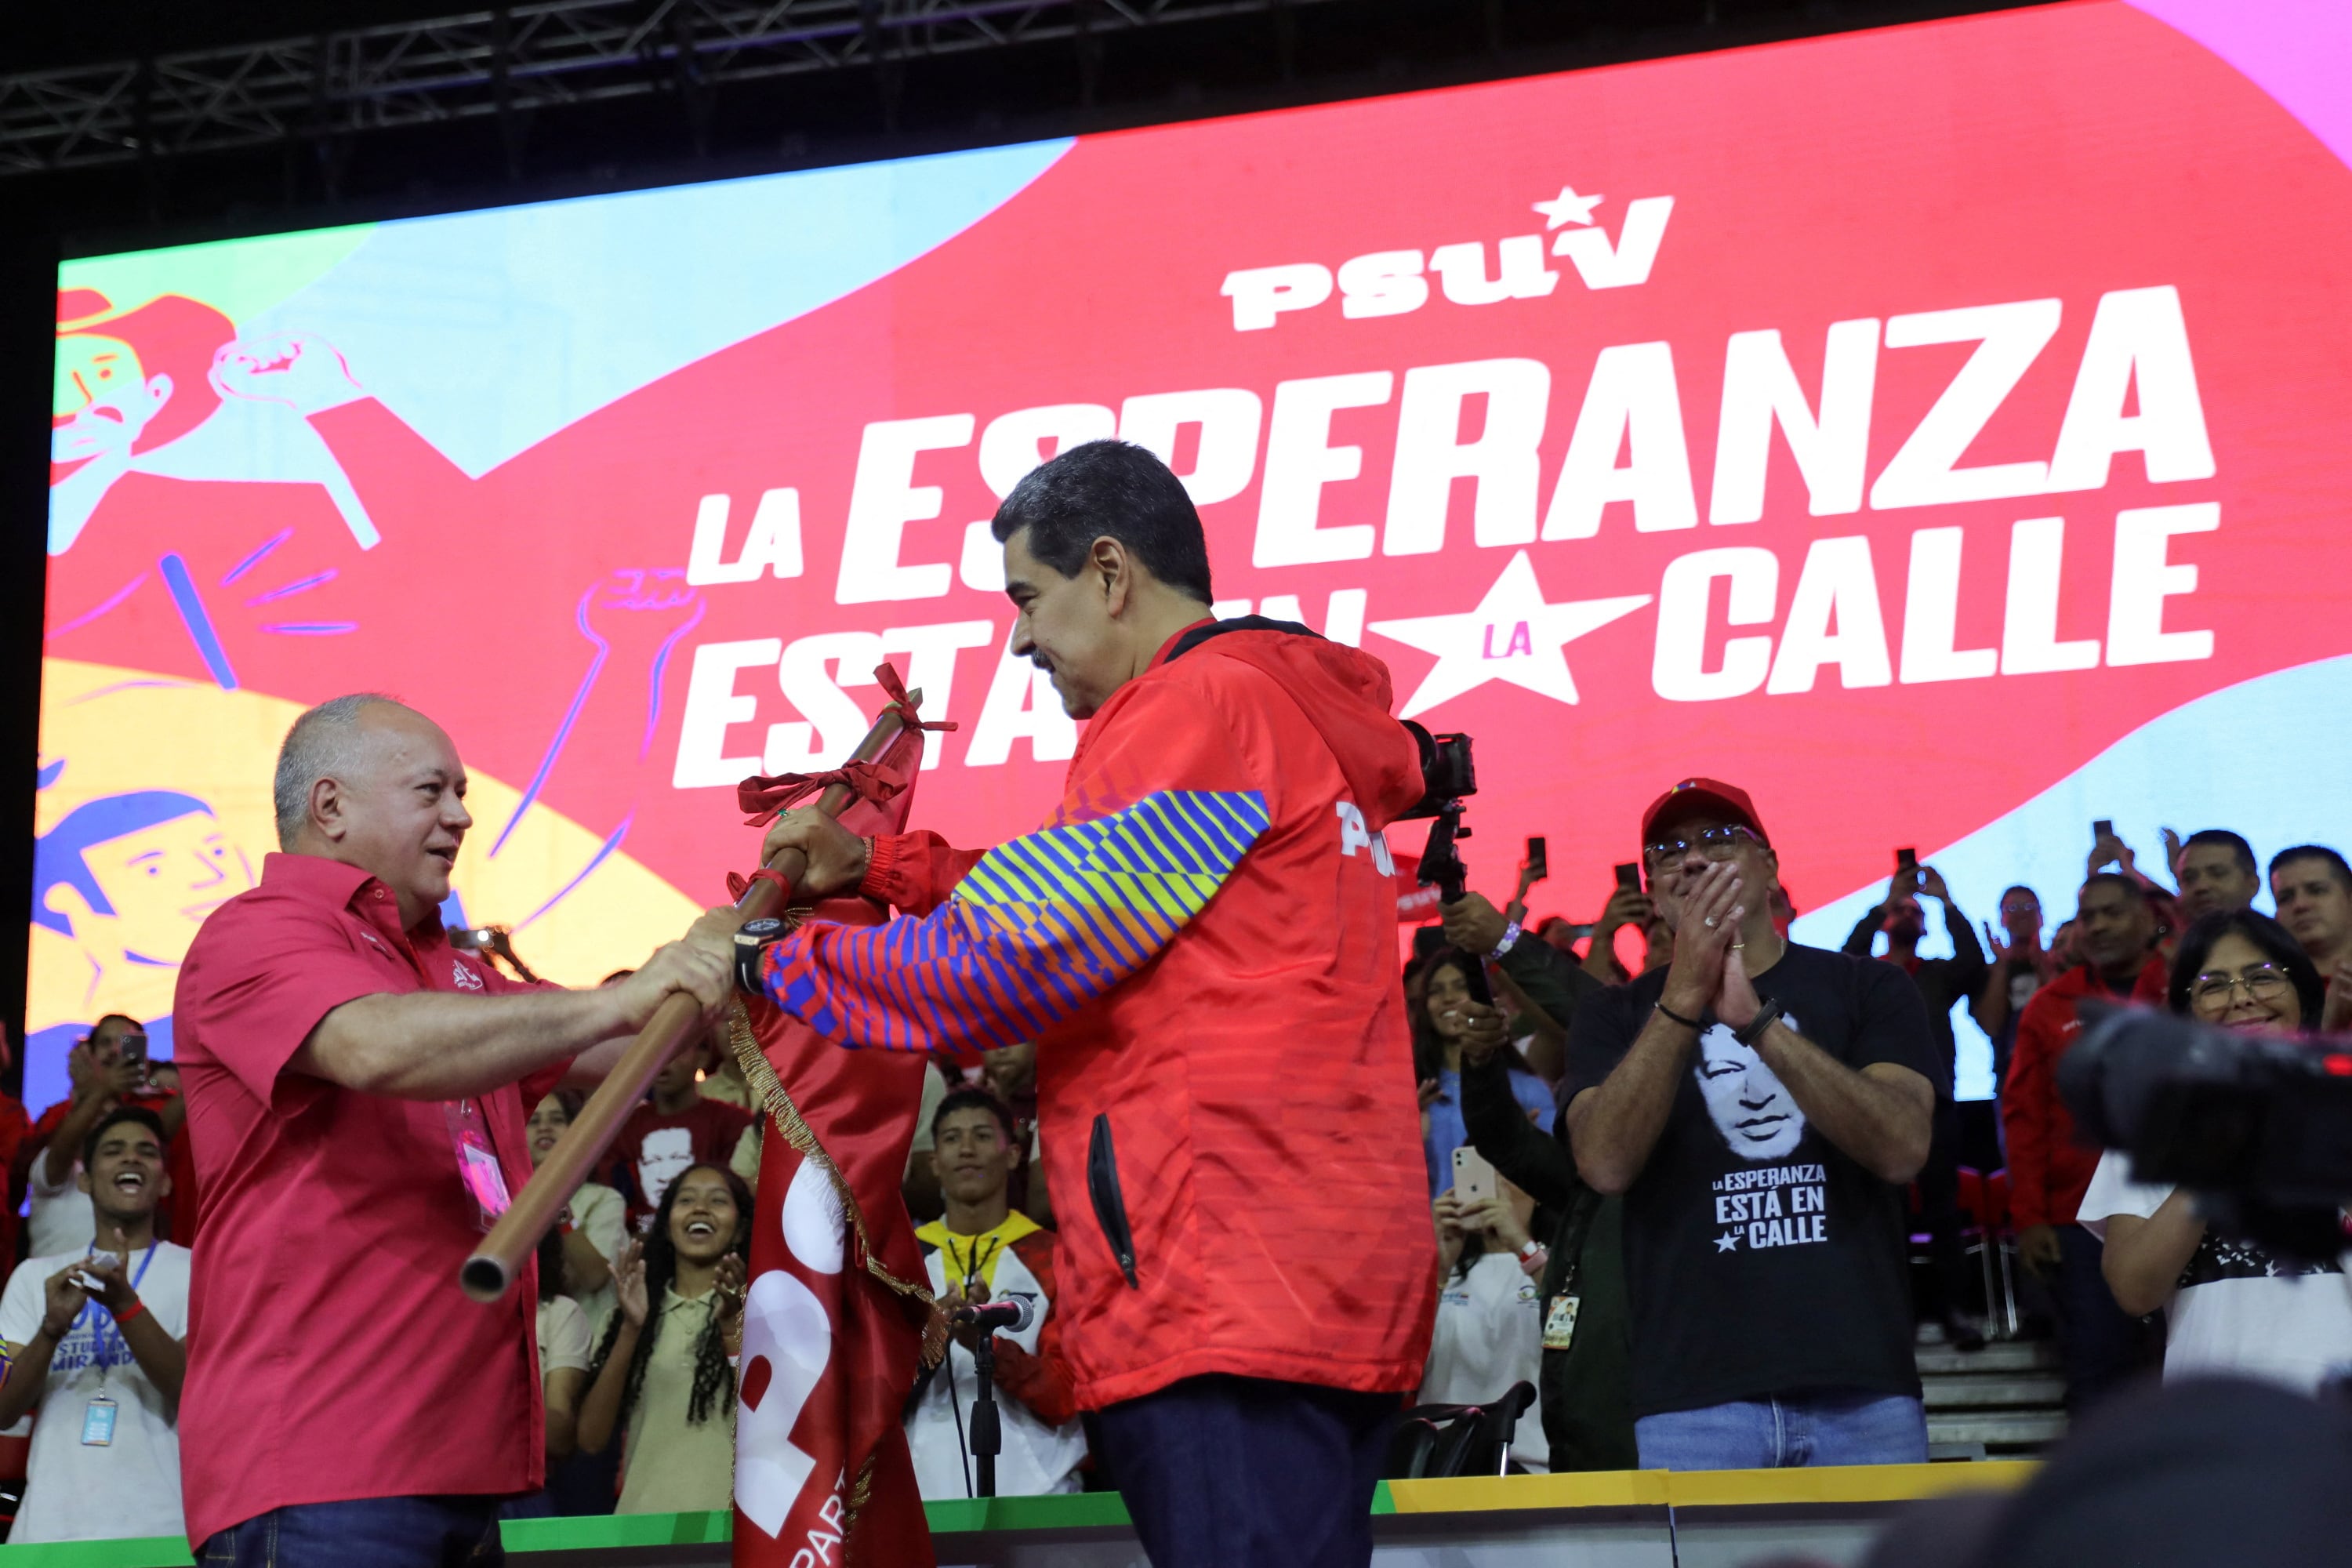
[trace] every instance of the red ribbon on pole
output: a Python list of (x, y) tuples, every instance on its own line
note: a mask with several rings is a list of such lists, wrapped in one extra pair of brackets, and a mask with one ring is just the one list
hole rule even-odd
[[(747, 826), (765, 826), (791, 806), (837, 784), (848, 786), (856, 795), (877, 806), (885, 805), (909, 786), (912, 770), (883, 762), (852, 761), (836, 770), (754, 776), (739, 784), (739, 806), (747, 813)], [(898, 709), (906, 730), (946, 731), (959, 728), (954, 721), (919, 720), (896, 668), (886, 662), (876, 668), (875, 678), (891, 700), (888, 707)]]

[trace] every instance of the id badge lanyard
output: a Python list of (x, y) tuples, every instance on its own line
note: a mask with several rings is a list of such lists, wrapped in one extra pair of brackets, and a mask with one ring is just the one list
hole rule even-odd
[(470, 1098), (442, 1103), (461, 1182), (477, 1205), (478, 1228), (486, 1234), (510, 1205), (511, 1197), (478, 1102)]
[[(135, 1360), (124, 1336), (102, 1304), (94, 1300), (86, 1301), (74, 1327), (88, 1327), (92, 1338), (92, 1363), (100, 1369), (100, 1388), (86, 1405), (80, 1440), (83, 1446), (111, 1447), (120, 1413), (119, 1404), (106, 1389), (112, 1367)], [(130, 1282), (135, 1295), (160, 1247), (152, 1242)], [(95, 1258), (94, 1245), (86, 1256)]]

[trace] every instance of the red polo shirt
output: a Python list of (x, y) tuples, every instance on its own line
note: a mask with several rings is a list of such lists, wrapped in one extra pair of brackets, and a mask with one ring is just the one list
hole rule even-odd
[[(478, 1205), (462, 1184), (444, 1105), (360, 1093), (287, 1068), (290, 1058), (327, 1012), (359, 996), (428, 990), (493, 994), (530, 989), (446, 943), (437, 921), (406, 934), (391, 890), (362, 869), (317, 857), (269, 854), (259, 886), (226, 902), (205, 921), (182, 965), (174, 1009), (175, 1051), (189, 1106), (187, 1127), (201, 1185), (201, 1239), (191, 1282), (188, 1373), (178, 1414), (187, 1534), (199, 1550), (211, 1534), (280, 1505), (418, 1494), (524, 1492), (542, 1484), (543, 1414), (534, 1335), (535, 1270), (496, 1307), (476, 1305), (457, 1286), (458, 1268), (480, 1238)], [(561, 1074), (552, 1068), (476, 1100), (511, 1192), (530, 1176), (524, 1110)]]

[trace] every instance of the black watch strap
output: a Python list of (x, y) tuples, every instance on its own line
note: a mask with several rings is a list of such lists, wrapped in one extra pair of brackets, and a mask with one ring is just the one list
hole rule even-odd
[(784, 921), (775, 917), (763, 917), (744, 922), (734, 935), (734, 978), (737, 988), (745, 994), (756, 995), (764, 994), (765, 987), (761, 971), (763, 951), (782, 935), (786, 930)]
[(1780, 1002), (1767, 997), (1757, 1015), (1746, 1027), (1735, 1031), (1735, 1037), (1739, 1043), (1752, 1049), (1758, 1046), (1766, 1032), (1784, 1016), (1785, 1009)]

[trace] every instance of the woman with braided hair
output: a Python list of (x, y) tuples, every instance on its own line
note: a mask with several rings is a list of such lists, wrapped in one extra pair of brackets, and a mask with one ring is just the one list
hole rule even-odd
[(616, 1431), (625, 1433), (622, 1489), (616, 1511), (623, 1513), (719, 1510), (731, 1507), (736, 1381), (731, 1362), (740, 1353), (752, 1194), (740, 1177), (722, 1166), (698, 1163), (679, 1174), (664, 1194), (645, 1239), (630, 1241), (614, 1273), (619, 1306), (595, 1354), (577, 1424), (581, 1448), (604, 1452)]

